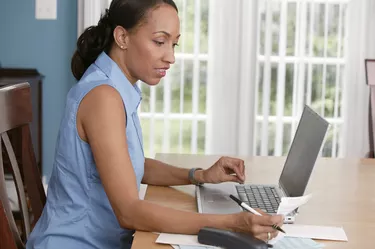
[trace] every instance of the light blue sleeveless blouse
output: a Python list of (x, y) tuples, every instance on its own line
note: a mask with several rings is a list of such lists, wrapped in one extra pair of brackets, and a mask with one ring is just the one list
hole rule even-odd
[[(133, 231), (121, 228), (112, 209), (103, 187), (96, 167), (91, 149), (89, 144), (80, 139), (76, 126), (76, 120), (77, 112), (80, 102), (89, 91), (100, 85), (106, 84), (111, 86), (118, 91), (122, 98), (126, 112), (127, 121), (126, 128), (127, 141), (132, 164), (136, 176), (138, 190), (144, 173), (144, 159), (142, 135), (137, 109), (141, 99), (141, 94), (139, 88), (129, 82), (117, 65), (104, 51), (87, 70), (82, 78), (69, 92), (67, 96), (67, 101), (61, 124), (57, 141), (53, 171), (49, 182), (47, 200), (43, 213), (32, 232), (27, 243), (27, 249), (38, 248), (53, 248), (86, 249), (90, 248), (111, 249), (123, 249), (130, 248)], [(127, 189), (119, 189), (119, 195)]]

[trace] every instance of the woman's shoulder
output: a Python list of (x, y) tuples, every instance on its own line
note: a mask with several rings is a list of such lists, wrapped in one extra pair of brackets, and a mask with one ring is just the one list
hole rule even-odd
[(113, 89), (114, 85), (113, 82), (103, 73), (101, 71), (95, 70), (96, 71), (86, 72), (84, 75), (70, 90), (68, 94), (68, 98), (70, 98), (80, 102), (90, 91), (99, 86), (106, 85), (111, 86)]

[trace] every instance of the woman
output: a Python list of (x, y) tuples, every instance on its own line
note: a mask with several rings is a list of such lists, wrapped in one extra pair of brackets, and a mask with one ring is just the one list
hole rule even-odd
[(72, 59), (72, 72), (79, 82), (68, 93), (66, 106), (58, 136), (54, 167), (49, 185), (47, 202), (42, 215), (28, 240), (27, 248), (101, 248), (130, 248), (132, 235), (135, 230), (190, 234), (197, 234), (200, 228), (206, 226), (250, 233), (263, 240), (275, 237), (277, 233), (270, 225), (282, 223), (282, 216), (256, 216), (246, 212), (227, 215), (214, 215), (180, 211), (154, 204), (138, 198), (138, 190), (140, 183), (165, 186), (198, 183), (218, 183), (228, 181), (244, 182), (244, 161), (232, 158), (222, 158), (207, 170), (194, 169), (190, 170), (178, 168), (152, 159), (144, 158), (141, 129), (137, 113), (137, 108), (141, 100), (141, 94), (136, 84), (139, 79), (149, 85), (157, 85), (168, 69), (175, 61), (174, 50), (179, 38), (179, 21), (176, 4), (171, 0), (113, 0), (109, 9), (96, 26), (88, 28), (78, 39), (76, 51)]

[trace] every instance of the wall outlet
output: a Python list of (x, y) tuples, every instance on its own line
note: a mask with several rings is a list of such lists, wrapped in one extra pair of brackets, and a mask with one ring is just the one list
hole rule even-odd
[(56, 20), (57, 18), (57, 0), (35, 0), (35, 13), (36, 19), (45, 20)]

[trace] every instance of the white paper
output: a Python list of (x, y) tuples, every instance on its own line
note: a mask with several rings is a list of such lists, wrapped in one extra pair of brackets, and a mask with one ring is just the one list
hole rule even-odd
[(217, 248), (219, 247), (207, 246), (199, 243), (197, 235), (191, 235), (177, 234), (161, 233), (158, 237), (156, 241), (156, 243), (165, 244), (179, 245), (181, 249), (181, 245), (190, 246), (204, 246), (202, 247), (213, 249), (213, 248)]
[(340, 227), (319, 226), (305, 225), (290, 224), (286, 224), (281, 227), (286, 233), (279, 232), (276, 238), (273, 239), (268, 243), (273, 245), (277, 243), (285, 237), (298, 238), (303, 238), (318, 239), (325, 240), (344, 241), (348, 241), (345, 231)]
[(203, 245), (197, 246), (180, 245), (179, 248), (180, 249), (210, 249), (217, 248), (219, 249), (219, 247), (215, 247)]
[(310, 193), (309, 195), (298, 197), (282, 197), (278, 209), (277, 214), (286, 215), (290, 213), (297, 208), (307, 203), (312, 196)]
[(139, 194), (139, 198), (140, 200), (144, 200), (144, 199), (148, 185), (146, 184), (140, 184)]
[(284, 238), (285, 237), (284, 233), (279, 232), (277, 236), (271, 240), (267, 242), (269, 243), (268, 244), (274, 245)]
[(348, 241), (347, 235), (342, 227), (319, 226), (305, 225), (299, 225), (295, 224), (291, 225), (290, 224), (286, 224), (282, 226), (282, 227), (286, 233), (285, 236), (288, 237), (292, 237), (307, 238), (327, 240), (344, 241)]
[(211, 249), (214, 247), (208, 247), (204, 245), (199, 246), (195, 246), (181, 245), (170, 245), (175, 249)]
[(200, 245), (200, 243), (199, 243), (196, 235), (189, 235), (177, 234), (161, 233), (158, 237), (156, 241), (156, 243), (166, 244), (185, 245)]
[(284, 238), (273, 245), (273, 249), (319, 249), (324, 247), (324, 244), (321, 244), (316, 242), (311, 239), (303, 238), (296, 238), (286, 237)]

